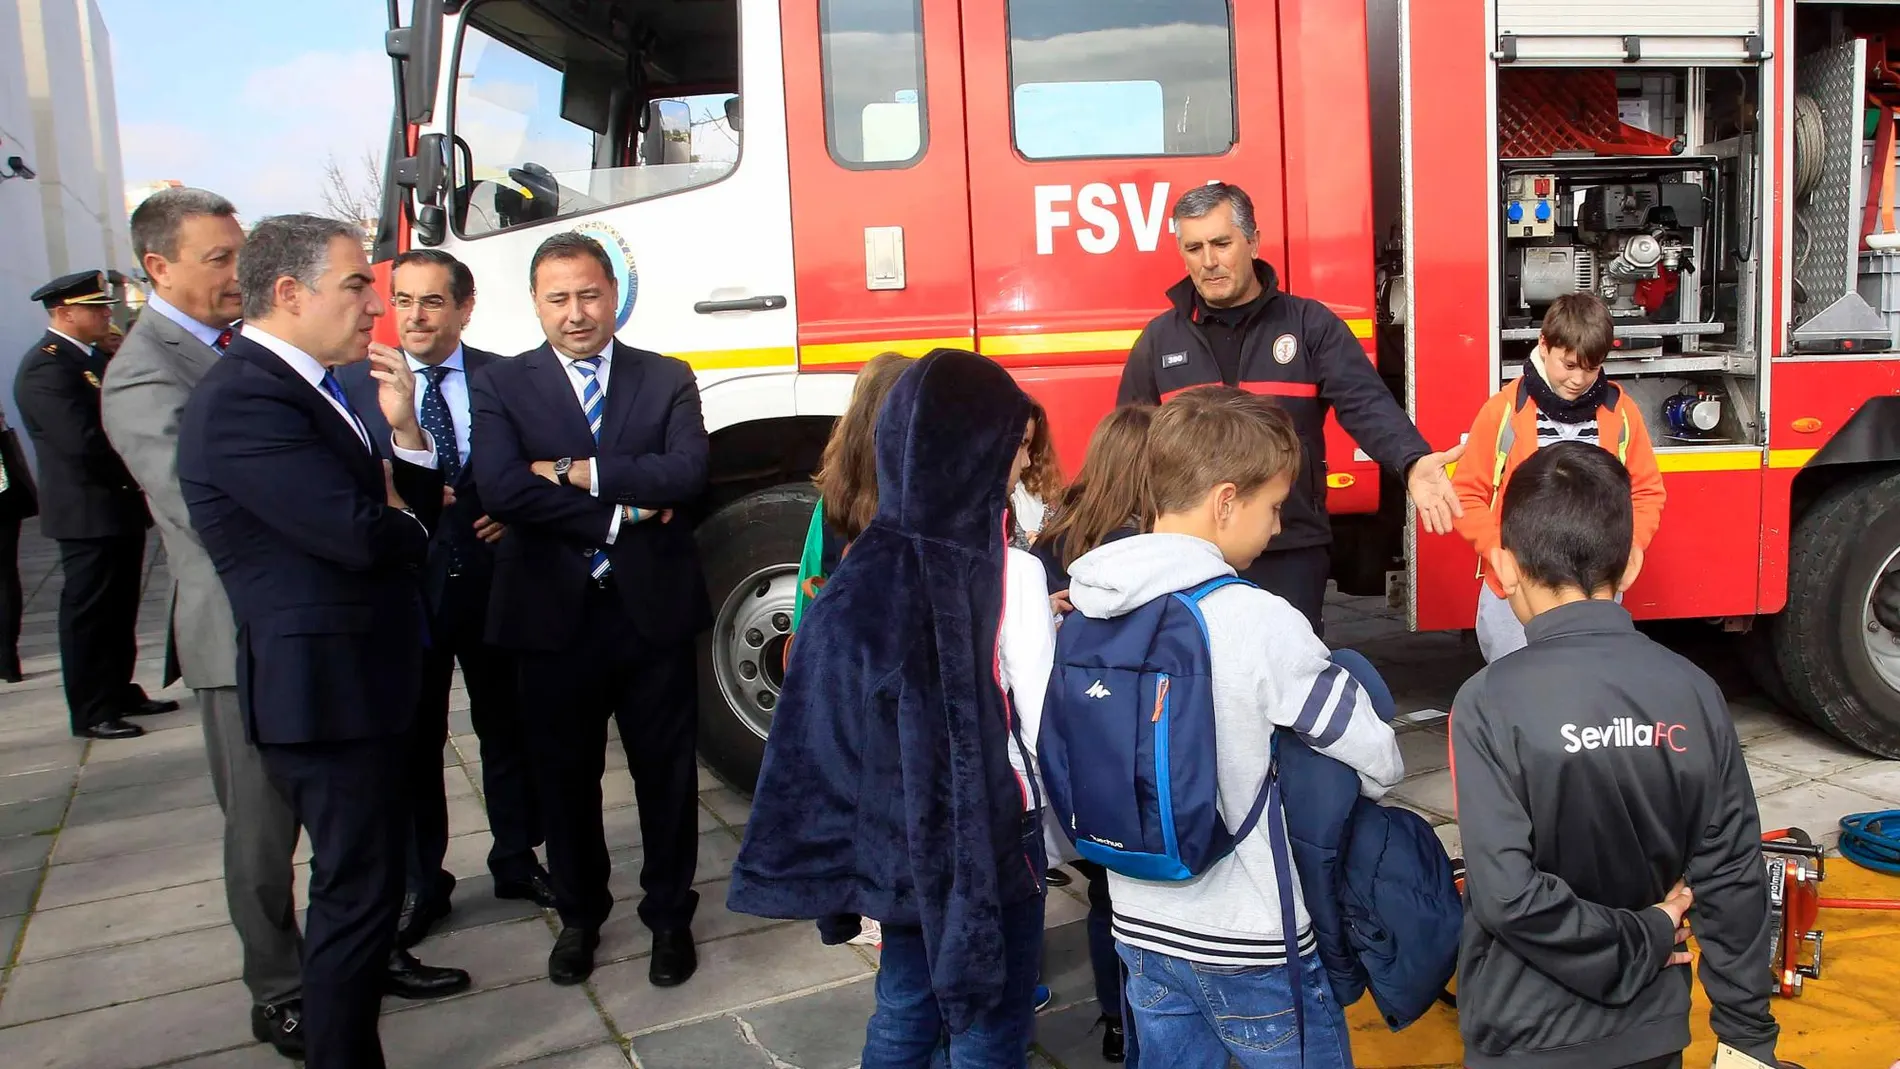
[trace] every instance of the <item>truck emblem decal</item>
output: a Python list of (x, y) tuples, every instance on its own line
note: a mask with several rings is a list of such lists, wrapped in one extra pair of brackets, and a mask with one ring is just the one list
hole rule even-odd
[(613, 266), (619, 299), (616, 315), (615, 330), (623, 329), (629, 320), (637, 298), (638, 284), (637, 268), (629, 245), (613, 226), (600, 221), (589, 221), (575, 228), (575, 232), (592, 238), (601, 244)]
[(1272, 354), (1275, 361), (1282, 365), (1290, 364), (1297, 354), (1298, 346), (1296, 338), (1291, 334), (1282, 334), (1275, 340), (1272, 350)]
[(1163, 369), (1178, 367), (1186, 364), (1188, 360), (1188, 353), (1184, 351), (1162, 355), (1161, 364)]

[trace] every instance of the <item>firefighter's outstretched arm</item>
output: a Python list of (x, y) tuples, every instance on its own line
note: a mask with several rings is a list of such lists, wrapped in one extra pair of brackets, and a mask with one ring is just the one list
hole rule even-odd
[(1323, 306), (1311, 305), (1306, 326), (1307, 349), (1317, 369), (1320, 398), (1338, 414), (1341, 425), (1378, 464), (1403, 476), (1425, 528), (1435, 534), (1449, 533), (1462, 510), (1445, 468), (1462, 456), (1462, 444), (1444, 452), (1434, 452), (1389, 390), (1346, 324)]

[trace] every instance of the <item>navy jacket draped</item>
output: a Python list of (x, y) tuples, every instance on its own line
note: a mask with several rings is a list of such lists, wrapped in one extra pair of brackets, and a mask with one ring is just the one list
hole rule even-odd
[(843, 559), (803, 621), (766, 749), (745, 839), (735, 864), (727, 905), (737, 913), (818, 920), (852, 914), (923, 928), (938, 1003), (952, 1032), (961, 1032), (1003, 995), (1002, 908), (1041, 893), (1040, 880), (1026, 856), (1024, 796), (1008, 761), (1009, 708), (997, 675), (1008, 496), (1005, 482), (1030, 412), (1029, 400), (1000, 366), (973, 353), (936, 349), (903, 374), (884, 405), (876, 430), (879, 512)]

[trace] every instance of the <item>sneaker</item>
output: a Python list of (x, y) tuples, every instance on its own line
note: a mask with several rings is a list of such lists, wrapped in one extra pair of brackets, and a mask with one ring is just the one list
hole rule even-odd
[(1034, 1010), (1039, 1013), (1046, 1009), (1053, 1002), (1053, 993), (1047, 985), (1039, 984), (1035, 987), (1034, 998)]
[(848, 944), (881, 947), (882, 940), (880, 922), (864, 917), (861, 921), (861, 929), (859, 934), (848, 940)]

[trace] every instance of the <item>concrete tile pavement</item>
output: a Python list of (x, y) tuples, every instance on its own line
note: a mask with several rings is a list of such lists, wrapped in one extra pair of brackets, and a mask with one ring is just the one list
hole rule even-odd
[[(11, 1069), (260, 1069), (285, 1063), (249, 1037), (236, 941), (223, 905), (220, 816), (213, 802), (196, 715), (185, 691), (172, 690), (189, 708), (144, 722), (152, 734), (126, 743), (71, 740), (59, 685), (54, 612), (60, 579), (53, 547), (28, 529), (20, 566), (28, 592), (25, 683), (0, 689), (0, 1064)], [(476, 986), (469, 994), (431, 1003), (388, 1002), (382, 1032), (391, 1065), (400, 1069), (704, 1067), (842, 1069), (857, 1063), (877, 957), (870, 947), (822, 947), (810, 926), (735, 915), (724, 909), (725, 879), (749, 813), (748, 801), (702, 772), (699, 864), (701, 969), (691, 984), (662, 992), (644, 982), (649, 943), (634, 914), (641, 851), (638, 820), (620, 746), (610, 744), (603, 786), (618, 908), (608, 926), (598, 971), (586, 986), (558, 989), (545, 980), (545, 959), (557, 926), (542, 910), (492, 898), (477, 743), (458, 692), (443, 764), (451, 805), (450, 867), (459, 877), (454, 912), (419, 949), (425, 961), (469, 968)], [(1725, 668), (1712, 645), (1698, 657), (1729, 686), (1766, 822), (1800, 824), (1825, 837), (1844, 810), (1900, 806), (1900, 762), (1871, 761), (1769, 708)], [(1479, 660), (1458, 635), (1407, 635), (1396, 615), (1378, 602), (1334, 597), (1328, 608), (1329, 640), (1361, 649), (1386, 673), (1403, 711), (1444, 708)], [(1086, 884), (1051, 891), (1045, 974), (1057, 1000), (1040, 1018), (1032, 1064), (1040, 1069), (1078, 1069), (1102, 1065), (1086, 948)], [(1457, 850), (1442, 720), (1426, 720), (1401, 736), (1410, 778), (1393, 796), (1431, 819), (1450, 850)], [(157, 692), (167, 588), (154, 540), (154, 569), (142, 607), (140, 679)]]

